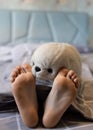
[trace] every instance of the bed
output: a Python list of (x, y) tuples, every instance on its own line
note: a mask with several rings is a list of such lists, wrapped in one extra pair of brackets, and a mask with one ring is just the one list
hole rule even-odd
[[(56, 42), (68, 42), (73, 44), (79, 51), (81, 56), (82, 62), (82, 78), (85, 89), (83, 90), (83, 94), (85, 99), (92, 110), (93, 98), (92, 94), (93, 88), (93, 48), (88, 47), (88, 15), (84, 13), (75, 13), (53, 12), (44, 12), (30, 11), (0, 10), (0, 29), (2, 30), (0, 33), (0, 87), (0, 130), (28, 130), (31, 128), (28, 128), (24, 125), (22, 121), (15, 102), (11, 92), (11, 88), (10, 81), (9, 82), (10, 75), (14, 67), (23, 63), (29, 62), (29, 58), (31, 57), (32, 53), (36, 47), (37, 48), (40, 44), (51, 41)], [(60, 122), (54, 129), (58, 129), (81, 130), (93, 129), (93, 120), (86, 118), (82, 113), (70, 106), (70, 107), (65, 113)], [(39, 126), (33, 129), (45, 129), (40, 121)], [(40, 88), (37, 92), (41, 92), (42, 88)], [(43, 90), (44, 94), (45, 92), (50, 90)], [(87, 91), (89, 92), (87, 95)], [(64, 25), (65, 22), (65, 27)]]

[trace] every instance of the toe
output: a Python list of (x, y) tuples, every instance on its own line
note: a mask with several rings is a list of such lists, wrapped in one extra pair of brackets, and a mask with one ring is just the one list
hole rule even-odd
[(77, 83), (78, 83), (78, 78), (76, 78), (78, 77), (74, 78), (74, 82)]
[(68, 69), (64, 68), (63, 68), (59, 71), (58, 75), (61, 75), (66, 77), (67, 73), (68, 73)]
[(80, 84), (79, 83), (79, 82), (78, 78), (76, 78), (75, 77), (74, 82), (77, 89)]
[(14, 81), (16, 77), (16, 73), (14, 72), (13, 72), (10, 77), (10, 81), (13, 82), (14, 82)]
[(20, 66), (17, 66), (13, 71), (11, 74), (10, 79), (11, 82), (15, 81), (15, 79), (20, 73), (20, 68), (21, 70)]
[(14, 77), (10, 77), (10, 82), (13, 83), (15, 79)]
[(78, 88), (79, 84), (79, 80), (77, 74), (72, 70), (70, 70), (67, 75), (68, 79), (69, 77), (75, 85), (76, 88)]
[(31, 66), (29, 64), (25, 64), (21, 66), (23, 67), (23, 69), (27, 72), (31, 72)]
[(72, 80), (76, 79), (77, 77), (76, 73), (75, 75), (74, 73), (71, 77)]
[(67, 73), (67, 78), (68, 76), (71, 80), (72, 76), (76, 73), (72, 70), (69, 70), (68, 75)]

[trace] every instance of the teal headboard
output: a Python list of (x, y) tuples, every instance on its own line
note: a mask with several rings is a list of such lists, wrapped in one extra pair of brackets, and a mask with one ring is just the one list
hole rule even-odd
[(57, 42), (67, 42), (78, 45), (87, 45), (88, 35), (88, 15), (85, 13), (80, 13), (70, 12), (72, 13), (64, 12), (54, 12), (36, 11), (27, 11), (17, 10), (19, 11), (13, 10), (0, 10), (0, 44), (16, 43), (25, 42), (37, 43), (44, 42), (52, 41)]

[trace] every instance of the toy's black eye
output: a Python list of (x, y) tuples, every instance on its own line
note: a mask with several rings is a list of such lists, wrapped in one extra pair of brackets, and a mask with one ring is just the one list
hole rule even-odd
[(41, 71), (41, 68), (37, 66), (35, 68), (36, 73), (37, 72)]
[(53, 70), (52, 68), (48, 68), (47, 70), (50, 74), (51, 72), (52, 74)]

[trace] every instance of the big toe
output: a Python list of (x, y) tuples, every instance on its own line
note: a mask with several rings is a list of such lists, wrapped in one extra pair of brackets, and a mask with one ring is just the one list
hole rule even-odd
[(26, 72), (31, 72), (31, 68), (32, 69), (30, 65), (29, 64), (25, 64), (21, 66), (25, 69)]

